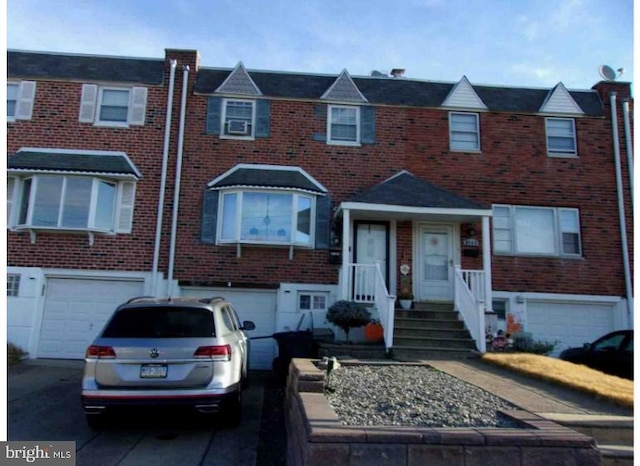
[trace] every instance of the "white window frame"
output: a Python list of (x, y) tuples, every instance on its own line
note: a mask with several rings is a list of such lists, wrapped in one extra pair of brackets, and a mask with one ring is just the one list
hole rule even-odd
[[(20, 99), (20, 82), (7, 82), (7, 121), (11, 122), (17, 120), (16, 116), (18, 112), (18, 108)], [(15, 87), (16, 91), (16, 94), (14, 106), (14, 111), (12, 115), (9, 115), (8, 110), (9, 96), (8, 87)]]
[[(450, 150), (458, 152), (481, 152), (479, 113), (463, 112), (449, 112), (449, 130)], [(454, 130), (454, 120), (456, 116), (475, 117), (475, 131), (468, 131)], [(457, 143), (454, 136), (458, 134), (471, 134), (475, 135), (477, 142), (476, 147), (470, 148), (456, 146)]]
[[(328, 310), (329, 294), (328, 292), (299, 291), (297, 299), (297, 308), (298, 312), (302, 312), (317, 311), (319, 312)], [(324, 307), (320, 308), (314, 307), (315, 302), (315, 298), (324, 298)], [(303, 297), (309, 297), (309, 308), (303, 308), (301, 301)]]
[[(520, 205), (514, 205), (494, 204), (492, 207), (494, 214), (492, 218), (493, 253), (499, 255), (534, 256), (577, 258), (582, 257), (582, 242), (579, 209), (575, 208), (561, 207), (557, 208), (551, 207)], [(518, 245), (518, 237), (516, 230), (517, 226), (515, 221), (517, 209), (546, 210), (552, 212), (553, 225), (552, 238), (553, 253), (541, 253), (523, 252)], [(578, 235), (578, 253), (568, 252), (564, 252), (563, 237), (565, 233)], [(561, 218), (562, 212), (570, 212), (574, 214), (577, 222), (577, 231), (564, 231), (562, 225)], [(496, 209), (506, 209), (507, 215), (497, 215)], [(498, 247), (498, 240), (503, 244)]]
[[(131, 88), (117, 87), (108, 87), (100, 86), (98, 89), (98, 96), (96, 108), (95, 122), (96, 126), (128, 127), (131, 118), (132, 100), (132, 95), (133, 93)], [(103, 101), (104, 91), (108, 91), (127, 92), (128, 99), (126, 119), (122, 121), (101, 120), (100, 118)]]
[[(315, 243), (315, 228), (316, 196), (308, 193), (302, 193), (290, 190), (258, 190), (247, 189), (243, 190), (225, 190), (220, 192), (218, 208), (217, 231), (217, 244), (261, 244), (273, 246), (293, 246), (307, 248), (313, 248)], [(241, 230), (243, 197), (244, 193), (279, 194), (287, 194), (292, 196), (292, 211), (290, 229), (290, 241), (272, 241), (250, 238), (243, 239)], [(296, 241), (295, 234), (298, 224), (298, 210), (299, 200), (301, 197), (310, 200), (310, 209), (309, 242), (303, 242)], [(229, 195), (236, 195), (236, 209), (234, 221), (234, 238), (223, 238), (222, 235), (223, 230), (225, 197)]]
[(18, 297), (20, 288), (21, 274), (13, 273), (7, 273), (7, 297)]
[[(327, 118), (327, 144), (336, 145), (359, 146), (361, 145), (361, 110), (360, 106), (348, 105), (328, 105)], [(356, 134), (354, 140), (350, 140), (340, 139), (333, 136), (333, 113), (335, 109), (344, 109), (353, 110), (355, 113), (355, 124)]]
[[(546, 117), (545, 120), (545, 128), (547, 151), (549, 157), (578, 157), (575, 118)], [(552, 134), (549, 129), (549, 121), (563, 121), (570, 122), (571, 135), (566, 135)], [(566, 149), (552, 148), (550, 142), (550, 137), (569, 139), (571, 139), (573, 144), (573, 149)]]
[[(13, 194), (12, 199), (7, 199), (7, 227), (13, 230), (51, 230), (91, 232), (112, 235), (118, 233), (127, 233), (131, 231), (131, 221), (135, 190), (135, 182), (130, 182), (92, 176), (52, 175), (48, 174), (42, 175), (35, 174), (30, 176), (20, 177), (10, 177), (13, 188)], [(63, 212), (66, 185), (69, 178), (86, 178), (91, 179), (91, 195), (87, 201), (89, 210), (87, 225), (82, 227), (69, 227), (61, 224)], [(39, 179), (53, 176), (62, 180), (61, 198), (57, 205), (58, 212), (57, 217), (57, 225), (53, 226), (47, 225), (33, 225), (34, 200), (37, 192)], [(98, 214), (98, 200), (100, 183), (114, 185), (112, 218), (109, 228), (104, 228), (96, 225)], [(29, 193), (24, 192), (26, 181), (30, 181)], [(24, 211), (25, 221), (21, 222), (21, 218)], [(26, 194), (29, 199), (23, 199)], [(127, 193), (130, 198), (125, 199)]]
[[(254, 140), (255, 138), (256, 117), (257, 105), (255, 100), (249, 99), (244, 99), (227, 98), (223, 99), (221, 121), (220, 138), (231, 139)], [(250, 127), (247, 134), (237, 134), (229, 133), (228, 129), (227, 112), (227, 108), (229, 104), (237, 103), (238, 102), (245, 104), (251, 104), (252, 112), (251, 118), (249, 122)], [(241, 121), (247, 121), (249, 120), (241, 119)]]

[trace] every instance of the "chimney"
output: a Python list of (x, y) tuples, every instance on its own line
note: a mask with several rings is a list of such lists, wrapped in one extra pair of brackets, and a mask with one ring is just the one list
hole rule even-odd
[(390, 73), (391, 76), (395, 78), (403, 77), (404, 73), (405, 73), (405, 69), (397, 68), (393, 68)]

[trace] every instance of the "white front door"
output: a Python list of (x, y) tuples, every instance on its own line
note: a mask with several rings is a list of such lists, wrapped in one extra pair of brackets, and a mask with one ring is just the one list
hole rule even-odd
[(422, 225), (419, 231), (419, 247), (417, 264), (418, 284), (418, 299), (422, 300), (453, 301), (453, 231), (451, 226), (445, 225)]
[[(368, 265), (379, 263), (383, 278), (387, 283), (387, 258), (388, 242), (387, 225), (379, 223), (356, 223), (355, 261), (357, 264)], [(368, 300), (373, 299), (375, 288), (375, 269), (368, 267), (357, 268), (355, 272), (354, 283), (356, 295), (363, 299)]]

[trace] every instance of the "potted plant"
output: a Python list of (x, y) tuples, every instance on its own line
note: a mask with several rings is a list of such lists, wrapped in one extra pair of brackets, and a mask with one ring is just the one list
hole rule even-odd
[(326, 317), (327, 321), (332, 323), (339, 327), (345, 332), (347, 343), (349, 342), (349, 332), (351, 328), (360, 327), (364, 326), (371, 321), (371, 313), (362, 305), (353, 301), (339, 300), (329, 307)]
[(402, 289), (404, 290), (401, 290), (397, 297), (399, 302), (402, 309), (410, 309), (413, 301), (414, 297), (413, 293), (407, 289)]
[(373, 319), (368, 323), (366, 324), (364, 329), (365, 337), (367, 341), (374, 342), (380, 342), (383, 338), (384, 334), (384, 330), (382, 325), (379, 320)]

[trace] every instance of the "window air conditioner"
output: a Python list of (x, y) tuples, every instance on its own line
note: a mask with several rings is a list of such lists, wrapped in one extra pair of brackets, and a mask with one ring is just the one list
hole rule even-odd
[(247, 134), (248, 130), (248, 122), (243, 120), (228, 120), (228, 133), (231, 134), (243, 135)]

